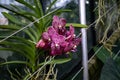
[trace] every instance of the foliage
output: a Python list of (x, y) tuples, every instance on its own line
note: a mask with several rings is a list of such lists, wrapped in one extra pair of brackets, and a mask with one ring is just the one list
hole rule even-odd
[[(119, 80), (120, 78), (120, 74), (119, 76), (120, 72), (120, 66), (118, 66), (118, 64), (111, 58), (107, 58), (107, 59), (104, 66), (103, 67), (101, 74), (101, 76), (100, 80)], [(109, 77), (108, 78), (108, 76), (109, 76)]]
[[(120, 76), (118, 75), (120, 74), (119, 71), (119, 64), (118, 66), (119, 58), (118, 60), (119, 56), (119, 43), (120, 35), (119, 37), (120, 29), (119, 23), (120, 25), (119, 19), (120, 15), (118, 10), (120, 9), (119, 5), (119, 1), (115, 0), (114, 1), (112, 0), (104, 1), (106, 0), (99, 0), (98, 5), (98, 12), (97, 16), (98, 14), (98, 19), (96, 20), (97, 24), (96, 22), (96, 27), (99, 43), (103, 45), (98, 47), (94, 47), (95, 52), (97, 57), (104, 63), (104, 65), (101, 71), (101, 75), (100, 80), (119, 80)], [(118, 49), (115, 49), (116, 48)]]

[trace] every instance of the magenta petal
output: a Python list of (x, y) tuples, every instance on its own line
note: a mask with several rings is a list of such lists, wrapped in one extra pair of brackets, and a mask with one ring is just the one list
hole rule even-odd
[(69, 31), (66, 32), (66, 40), (69, 41), (73, 40), (75, 38), (74, 29), (74, 28), (71, 24)]
[(52, 25), (55, 29), (56, 28), (59, 26), (59, 17), (58, 16), (54, 16), (53, 19)]
[(66, 28), (65, 30), (66, 20), (63, 18), (59, 18), (58, 16), (54, 16), (53, 19), (52, 25), (56, 31), (60, 34), (65, 34)]
[(42, 37), (45, 41), (50, 41), (50, 37), (48, 33), (47, 32), (43, 32)]
[(64, 27), (66, 24), (66, 20), (63, 18), (61, 18), (60, 21), (61, 26)]
[(70, 30), (69, 30), (71, 35), (74, 35), (74, 31), (75, 31), (73, 26), (71, 24), (70, 26)]
[(69, 51), (73, 50), (74, 44), (70, 43), (69, 42), (68, 47), (67, 45), (64, 49), (65, 54), (67, 52), (71, 52)]
[(44, 48), (45, 46), (45, 42), (41, 39), (36, 45), (37, 48)]
[(62, 54), (62, 49), (61, 51), (60, 45), (55, 46), (57, 45), (54, 43), (52, 43), (51, 46), (51, 50), (50, 54), (53, 55), (58, 55)]
[(54, 22), (57, 21), (55, 22), (59, 21), (59, 17), (55, 15), (54, 17), (53, 15), (53, 22)]
[(59, 44), (63, 42), (64, 40), (65, 42), (65, 37), (61, 35), (57, 34), (53, 34), (51, 38), (52, 40), (55, 44)]
[(80, 41), (81, 43), (81, 38), (76, 38), (73, 40), (73, 44), (77, 45), (75, 46), (79, 45)]
[(49, 27), (47, 31), (50, 37), (54, 34), (58, 34), (56, 30), (53, 28), (53, 26), (52, 26), (50, 27)]

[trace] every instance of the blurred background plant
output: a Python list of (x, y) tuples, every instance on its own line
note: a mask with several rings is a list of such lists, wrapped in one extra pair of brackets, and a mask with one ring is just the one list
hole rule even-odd
[(118, 74), (120, 74), (119, 63), (120, 59), (119, 61), (120, 46), (119, 48), (120, 44), (120, 34), (119, 36), (120, 32), (120, 1), (116, 0), (112, 1), (114, 0), (109, 0), (107, 1), (103, 0), (99, 0), (97, 8), (98, 12), (97, 11), (98, 18), (96, 22), (96, 25), (95, 25), (97, 33), (98, 38), (97, 38), (99, 42), (97, 42), (103, 45), (99, 47), (96, 47), (95, 50), (96, 52), (96, 48), (100, 49), (97, 54), (97, 57), (104, 63), (101, 72), (100, 80), (118, 80), (120, 79), (120, 75)]

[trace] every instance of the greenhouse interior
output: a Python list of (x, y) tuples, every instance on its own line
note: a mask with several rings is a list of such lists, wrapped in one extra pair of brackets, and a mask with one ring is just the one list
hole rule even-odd
[(0, 0), (0, 80), (120, 80), (120, 0)]

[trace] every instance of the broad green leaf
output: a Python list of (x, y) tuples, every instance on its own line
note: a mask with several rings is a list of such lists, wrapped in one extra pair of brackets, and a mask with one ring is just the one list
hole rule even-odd
[(111, 53), (103, 46), (99, 47), (95, 46), (94, 49), (96, 56), (104, 63), (105, 63), (107, 58), (111, 56)]
[(107, 58), (107, 59), (102, 69), (101, 74), (100, 80), (120, 80), (120, 66), (118, 66), (114, 60), (110, 58)]
[(11, 21), (16, 24), (21, 25), (22, 25), (22, 22), (17, 19), (11, 15), (5, 12), (2, 12), (3, 15)]
[(67, 62), (71, 60), (71, 58), (66, 58), (62, 59), (53, 59), (50, 61), (44, 62), (39, 64), (38, 66), (39, 66), (43, 65), (47, 63), (48, 64), (61, 64)]
[(74, 23), (67, 23), (66, 26), (70, 26), (71, 25), (75, 27), (83, 28), (87, 28), (87, 26), (82, 24)]

